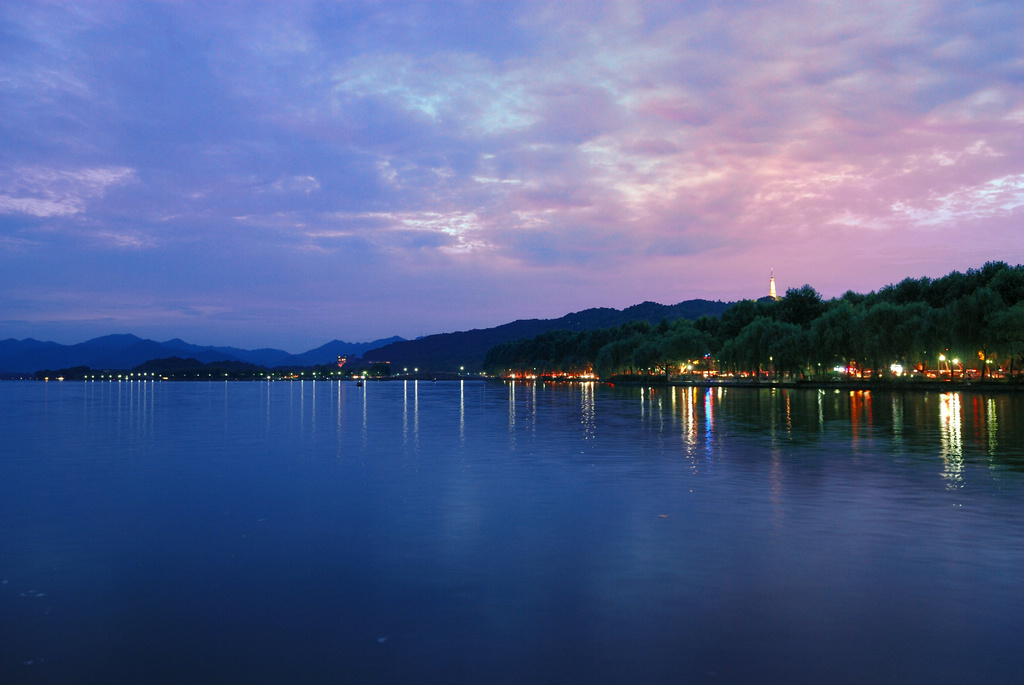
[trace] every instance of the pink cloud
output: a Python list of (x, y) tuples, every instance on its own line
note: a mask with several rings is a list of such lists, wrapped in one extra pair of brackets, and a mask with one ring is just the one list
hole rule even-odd
[[(394, 334), (404, 316), (445, 329), (461, 325), (445, 301), (464, 302), (463, 321), (478, 322), (655, 299), (758, 296), (771, 267), (784, 288), (809, 283), (827, 294), (875, 288), (908, 275), (937, 275), (996, 259), (1024, 262), (1024, 245), (1016, 235), (1024, 202), (1024, 93), (1019, 85), (1024, 19), (1011, 3), (938, 3), (912, 0), (900, 3), (587, 3), (534, 2), (506, 5), (468, 3), (456, 21), (436, 4), (351, 3), (340, 18), (314, 2), (244, 12), (218, 6), (169, 5), (127, 12), (115, 4), (74, 12), (65, 6), (29, 4), (6, 12), (22, 41), (18, 61), (5, 65), (4, 133), (13, 142), (0, 163), (0, 242), (20, 247), (0, 256), (4, 278), (27, 293), (54, 278), (88, 283), (98, 301), (125, 289), (117, 269), (138, 268), (155, 295), (184, 289), (209, 309), (242, 298), (255, 280), (263, 297), (299, 302), (309, 321), (345, 320), (361, 339)], [(354, 293), (380, 316), (344, 317), (348, 303), (324, 304), (310, 292)], [(119, 268), (40, 271), (41, 256), (53, 252)], [(229, 253), (245, 259), (204, 261), (196, 256)], [(129, 244), (140, 266), (118, 261)]]

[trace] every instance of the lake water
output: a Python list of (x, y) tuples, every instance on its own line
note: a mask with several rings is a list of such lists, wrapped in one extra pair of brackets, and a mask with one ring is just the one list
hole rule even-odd
[(0, 383), (0, 683), (996, 683), (1021, 682), (1024, 661), (1024, 396), (1004, 394), (671, 388), (393, 381), (374, 383)]

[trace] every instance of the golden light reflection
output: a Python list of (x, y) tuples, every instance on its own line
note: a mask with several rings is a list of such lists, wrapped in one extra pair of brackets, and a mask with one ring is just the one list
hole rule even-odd
[(852, 441), (856, 442), (859, 438), (861, 425), (865, 420), (867, 424), (866, 428), (870, 429), (872, 422), (872, 403), (871, 392), (866, 390), (859, 390), (857, 391), (850, 391), (850, 412)]
[(508, 402), (508, 419), (509, 441), (509, 447), (510, 451), (515, 451), (516, 447), (516, 437), (515, 433), (516, 421), (516, 382), (513, 380), (508, 383), (509, 387)]
[(783, 391), (785, 402), (786, 428), (787, 436), (791, 435), (792, 431), (791, 397), (789, 393), (784, 390)]
[(683, 435), (688, 452), (691, 452), (697, 441), (697, 416), (695, 402), (697, 389), (694, 385), (683, 389), (682, 416), (683, 426), (684, 430)]
[(581, 383), (581, 421), (584, 440), (593, 440), (595, 437), (596, 424), (595, 417), (595, 411), (594, 382), (589, 381)]
[(997, 446), (997, 434), (998, 426), (996, 410), (996, 404), (994, 399), (989, 398), (986, 403), (986, 425), (988, 449), (990, 456), (994, 456)]
[(954, 392), (941, 394), (939, 407), (940, 415), (941, 456), (944, 462), (943, 477), (949, 481), (946, 487), (953, 488), (962, 487), (962, 474), (964, 465), (963, 450), (961, 394)]

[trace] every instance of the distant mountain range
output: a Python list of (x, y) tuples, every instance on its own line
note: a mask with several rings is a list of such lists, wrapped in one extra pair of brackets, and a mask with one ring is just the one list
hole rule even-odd
[(732, 303), (694, 299), (671, 305), (646, 302), (620, 310), (609, 308), (593, 308), (569, 314), (557, 319), (535, 319), (519, 320), (492, 328), (432, 335), (414, 340), (397, 341), (369, 351), (362, 356), (364, 362), (390, 361), (393, 373), (399, 372), (404, 368), (425, 370), (454, 371), (462, 367), (471, 372), (480, 371), (488, 349), (502, 343), (523, 338), (530, 338), (550, 330), (590, 330), (617, 326), (631, 321), (646, 320), (654, 324), (664, 318), (671, 321), (679, 318), (696, 319), (703, 315), (720, 316)]
[(663, 318), (670, 320), (681, 318), (695, 319), (702, 315), (719, 315), (732, 304), (719, 301), (690, 300), (673, 305), (645, 302), (625, 309), (595, 308), (569, 314), (557, 319), (537, 319), (519, 320), (492, 328), (432, 335), (414, 340), (406, 340), (397, 336), (365, 343), (351, 343), (335, 340), (313, 350), (295, 355), (276, 349), (247, 350), (231, 347), (198, 346), (178, 339), (158, 342), (127, 334), (105, 336), (74, 345), (66, 345), (29, 339), (0, 341), (0, 373), (9, 374), (33, 373), (43, 369), (54, 370), (82, 366), (98, 369), (131, 369), (151, 360), (174, 357), (195, 359), (200, 362), (239, 361), (269, 368), (311, 366), (334, 363), (339, 356), (361, 357), (364, 362), (390, 361), (394, 372), (400, 372), (403, 367), (423, 371), (480, 370), (487, 351), (493, 346), (516, 339), (533, 337), (548, 330), (585, 330), (617, 326), (630, 321), (646, 320), (656, 324)]
[(204, 363), (223, 361), (240, 361), (270, 368), (281, 366), (309, 366), (334, 363), (339, 355), (359, 356), (376, 347), (403, 340), (399, 336), (363, 343), (351, 343), (335, 340), (315, 349), (296, 355), (280, 350), (267, 348), (250, 350), (228, 347), (199, 346), (176, 339), (160, 342), (124, 334), (105, 336), (74, 345), (64, 345), (30, 339), (22, 340), (7, 339), (0, 342), (0, 373), (31, 373), (43, 369), (57, 369), (86, 366), (96, 369), (131, 369), (149, 360), (173, 357), (192, 358)]

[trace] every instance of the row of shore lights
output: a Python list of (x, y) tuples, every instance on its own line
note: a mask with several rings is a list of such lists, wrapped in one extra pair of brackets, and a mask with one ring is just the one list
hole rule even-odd
[[(158, 377), (166, 379), (166, 377), (156, 373), (150, 372), (133, 372), (128, 374), (117, 374), (116, 378), (121, 379), (134, 380), (137, 376), (139, 380), (153, 379)], [(116, 377), (112, 374), (108, 375), (100, 374), (99, 379), (101, 380), (108, 379), (112, 380)], [(96, 376), (92, 375), (87, 377), (91, 380), (95, 380)], [(413, 373), (418, 373), (418, 367), (414, 367)], [(403, 373), (408, 373), (408, 368), (403, 368)], [(460, 366), (460, 372), (464, 372), (464, 366)], [(228, 378), (228, 372), (223, 375)], [(313, 372), (314, 377), (317, 372)], [(265, 376), (261, 372), (260, 376)], [(207, 375), (212, 377), (212, 373)], [(62, 377), (57, 380), (63, 380)], [(303, 371), (300, 375), (304, 375)]]
[[(149, 377), (153, 378), (158, 377), (163, 377), (156, 373), (148, 372), (133, 373), (135, 372), (127, 374), (117, 374), (116, 378), (121, 379), (132, 379), (136, 376), (140, 378)], [(98, 377), (101, 379), (113, 379), (115, 375), (111, 374), (108, 376), (102, 374)], [(88, 377), (92, 380), (96, 379), (95, 374)], [(418, 373), (418, 367), (414, 367), (414, 373)], [(408, 368), (404, 368), (403, 371), (408, 374)], [(460, 366), (460, 372), (464, 370), (464, 366)], [(224, 377), (230, 376), (225, 372)], [(304, 375), (304, 371), (299, 375)], [(313, 372), (314, 377), (317, 372)], [(260, 376), (265, 376), (261, 372)], [(212, 374), (208, 374), (208, 376), (212, 376)]]

